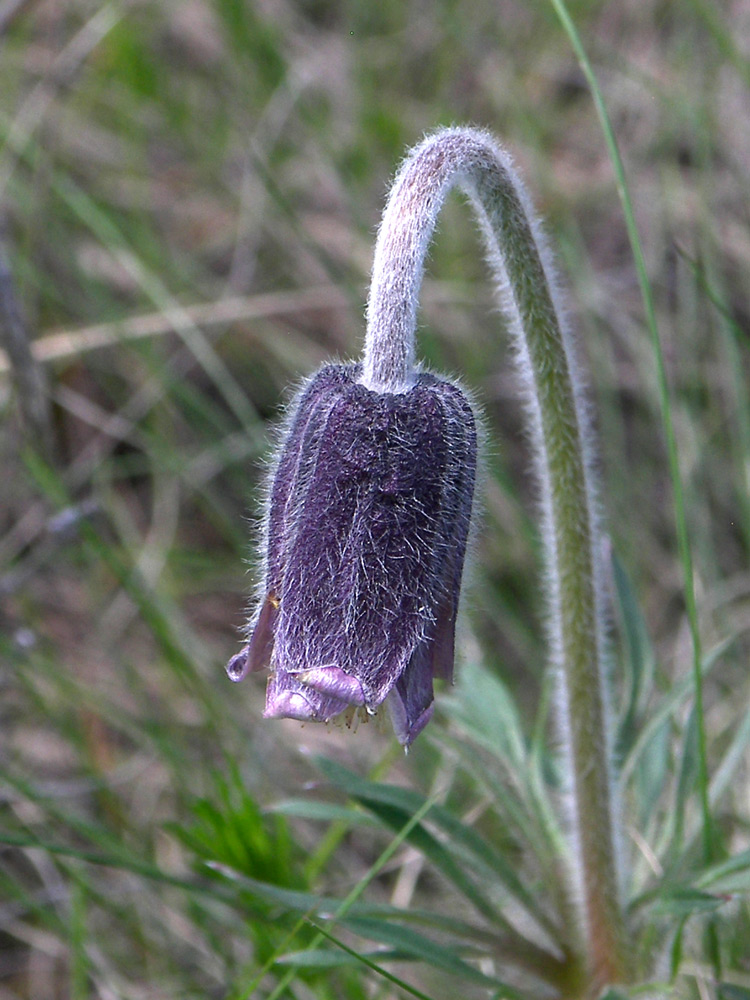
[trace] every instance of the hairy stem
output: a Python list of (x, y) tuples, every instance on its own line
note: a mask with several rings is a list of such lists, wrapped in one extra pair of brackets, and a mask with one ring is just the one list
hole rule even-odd
[(377, 240), (370, 295), (362, 380), (371, 390), (404, 392), (413, 381), (416, 312), (426, 253), (438, 213), (449, 190), (456, 185), (464, 190), (476, 210), (498, 286), (500, 301), (514, 341), (519, 371), (524, 383), (532, 449), (540, 481), (552, 665), (560, 677), (558, 714), (570, 786), (572, 839), (576, 861), (574, 894), (578, 902), (591, 989), (629, 979), (627, 939), (621, 903), (618, 843), (607, 714), (605, 613), (600, 563), (601, 536), (593, 487), (591, 430), (582, 401), (571, 336), (557, 303), (555, 279), (548, 251), (529, 199), (507, 156), (486, 133), (472, 129), (446, 129), (426, 139), (410, 154), (394, 183)]

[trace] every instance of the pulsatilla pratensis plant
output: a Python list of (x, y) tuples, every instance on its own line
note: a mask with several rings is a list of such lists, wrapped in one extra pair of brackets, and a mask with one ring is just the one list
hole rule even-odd
[(551, 668), (557, 675), (557, 711), (567, 785), (575, 899), (587, 986), (576, 994), (594, 996), (605, 983), (627, 982), (631, 971), (621, 896), (622, 878), (605, 688), (606, 639), (601, 535), (592, 472), (592, 431), (581, 398), (580, 379), (549, 253), (529, 199), (507, 155), (487, 133), (459, 127), (431, 134), (409, 154), (393, 185), (377, 238), (362, 364), (326, 366), (310, 380), (291, 409), (284, 440), (272, 479), (265, 521), (265, 562), (257, 609), (249, 626), (247, 646), (227, 665), (230, 676), (239, 681), (247, 672), (270, 667), (265, 716), (325, 721), (357, 705), (371, 712), (386, 702), (399, 740), (408, 746), (431, 717), (433, 676), (452, 677), (455, 623), (475, 481), (476, 431), (471, 405), (458, 385), (419, 370), (415, 363), (416, 312), (426, 253), (442, 203), (453, 185), (461, 186), (476, 211), (513, 341), (541, 497)]

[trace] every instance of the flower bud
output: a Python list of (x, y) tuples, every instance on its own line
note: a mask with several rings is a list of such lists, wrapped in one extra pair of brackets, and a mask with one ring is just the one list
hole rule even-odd
[(272, 481), (267, 514), (264, 578), (258, 607), (249, 627), (249, 643), (226, 667), (231, 678), (239, 681), (250, 671), (271, 668), (264, 715), (326, 722), (352, 706), (362, 706), (371, 714), (387, 701), (397, 738), (408, 747), (432, 715), (433, 677), (452, 679), (455, 625), (475, 480), (477, 437), (473, 412), (463, 392), (451, 382), (421, 372), (404, 392), (376, 392), (360, 384), (360, 365), (328, 365), (311, 379), (294, 406)]

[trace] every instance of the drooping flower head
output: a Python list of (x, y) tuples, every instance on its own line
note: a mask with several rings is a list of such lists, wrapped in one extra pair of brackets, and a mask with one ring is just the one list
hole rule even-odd
[(432, 715), (433, 677), (452, 678), (456, 616), (474, 489), (476, 458), (476, 429), (472, 410), (463, 392), (455, 384), (426, 373), (417, 374), (405, 392), (376, 391), (362, 384), (359, 365), (329, 365), (312, 377), (293, 408), (271, 487), (266, 522), (265, 571), (259, 603), (249, 627), (249, 643), (227, 666), (231, 679), (240, 680), (250, 671), (270, 668), (265, 715), (326, 722), (355, 705), (373, 713), (386, 701), (399, 742), (409, 745)]
[(324, 721), (356, 705), (370, 711), (387, 702), (401, 743), (408, 745), (431, 717), (433, 677), (452, 674), (454, 627), (474, 484), (476, 434), (471, 408), (456, 385), (420, 372), (415, 364), (416, 314), (426, 251), (447, 193), (456, 185), (466, 194), (477, 215), (525, 397), (529, 443), (539, 479), (551, 663), (554, 675), (570, 834), (571, 880), (563, 909), (580, 917), (563, 944), (577, 970), (588, 970), (591, 995), (632, 980), (631, 934), (625, 920), (618, 789), (614, 777), (608, 690), (607, 602), (600, 517), (596, 502), (593, 431), (584, 403), (573, 335), (561, 310), (554, 265), (531, 203), (507, 153), (485, 132), (472, 128), (448, 128), (427, 137), (408, 155), (392, 186), (377, 239), (367, 311), (367, 329), (362, 366), (328, 366), (314, 376), (294, 407), (269, 498), (264, 583), (245, 649), (229, 662), (229, 675), (238, 680), (250, 670), (271, 667), (265, 715)]

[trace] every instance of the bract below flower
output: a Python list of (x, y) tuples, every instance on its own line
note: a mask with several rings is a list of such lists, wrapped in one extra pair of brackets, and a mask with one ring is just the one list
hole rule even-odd
[(228, 663), (229, 676), (239, 681), (251, 670), (271, 669), (264, 715), (326, 722), (354, 704), (374, 713), (384, 701), (388, 704), (397, 737), (404, 746), (410, 744), (432, 715), (433, 677), (452, 679), (456, 615), (473, 497), (476, 461), (476, 427), (471, 407), (458, 386), (429, 374), (418, 374), (408, 391), (393, 393), (371, 391), (359, 383), (360, 366), (329, 365), (314, 375), (295, 404), (272, 482), (266, 521), (265, 571), (257, 610), (250, 624), (248, 645)]

